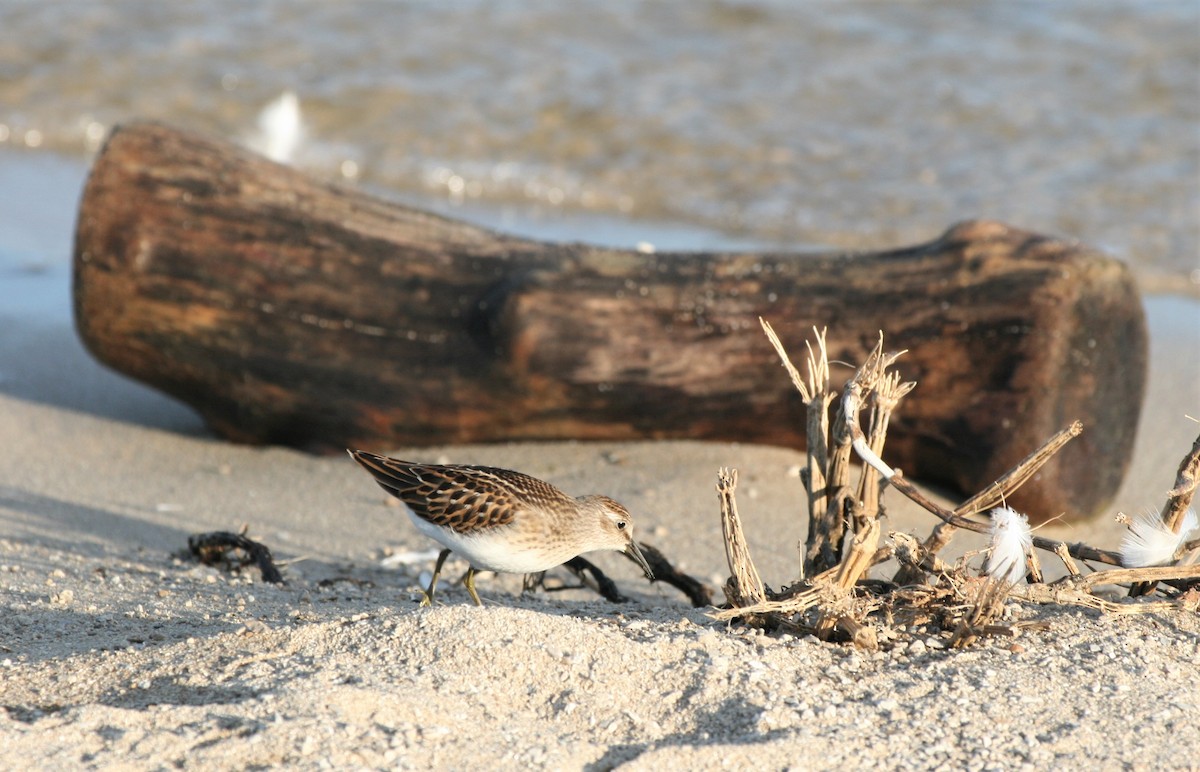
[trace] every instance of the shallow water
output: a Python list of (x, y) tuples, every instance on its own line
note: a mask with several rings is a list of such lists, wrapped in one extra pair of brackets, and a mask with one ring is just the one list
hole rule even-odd
[(290, 88), (298, 95), (304, 132), (291, 160), (322, 175), (348, 177), (423, 204), (474, 211), (517, 211), (522, 222), (542, 221), (550, 237), (631, 242), (665, 233), (664, 221), (751, 243), (794, 246), (883, 247), (933, 237), (954, 221), (983, 216), (1092, 243), (1128, 260), (1150, 286), (1195, 292), (1200, 275), (1200, 2), (975, 3), (731, 2), (572, 4), (542, 3), (245, 3), (221, 0), (198, 5), (132, 0), (100, 4), (0, 2), (0, 144), (76, 156), (93, 152), (114, 122), (152, 117), (249, 141), (263, 106)]

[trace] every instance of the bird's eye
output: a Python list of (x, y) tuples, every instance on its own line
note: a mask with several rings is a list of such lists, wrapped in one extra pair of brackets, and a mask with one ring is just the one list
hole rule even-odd
[(617, 522), (617, 528), (620, 530), (625, 530), (627, 523), (627, 522), (622, 520)]

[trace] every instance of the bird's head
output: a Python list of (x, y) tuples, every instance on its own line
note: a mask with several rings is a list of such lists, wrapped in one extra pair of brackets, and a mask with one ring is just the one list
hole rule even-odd
[(625, 507), (611, 498), (601, 495), (581, 497), (579, 501), (595, 520), (598, 525), (596, 533), (596, 546), (592, 549), (609, 549), (623, 552), (638, 564), (644, 572), (647, 579), (653, 579), (653, 574), (633, 535), (634, 526), (632, 517)]

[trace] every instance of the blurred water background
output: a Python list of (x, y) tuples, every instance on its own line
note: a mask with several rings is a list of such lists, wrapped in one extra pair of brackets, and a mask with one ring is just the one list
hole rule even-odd
[(882, 248), (933, 238), (955, 221), (982, 216), (1091, 243), (1129, 262), (1147, 289), (1200, 296), (1200, 1), (1121, 2), (716, 2), (283, 2), (119, 0), (79, 2), (0, 2), (0, 265), (34, 274), (57, 269), (87, 163), (114, 124), (145, 117), (263, 145), (259, 124), (265, 105), (294, 93), (300, 122), (296, 143), (276, 148), (298, 167), (475, 221), (545, 238), (678, 248), (759, 246), (792, 250)]

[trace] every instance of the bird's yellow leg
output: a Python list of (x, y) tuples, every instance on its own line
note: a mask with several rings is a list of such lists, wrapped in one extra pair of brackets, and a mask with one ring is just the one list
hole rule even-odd
[(437, 583), (441, 571), (444, 563), (447, 558), (451, 553), (451, 549), (443, 549), (439, 554), (431, 580), (428, 589), (423, 591), (424, 596), (420, 604), (422, 606), (432, 606)]
[(478, 607), (483, 605), (475, 589), (474, 582), (475, 570), (472, 566), (468, 571), (465, 578), (465, 585), (474, 602)]

